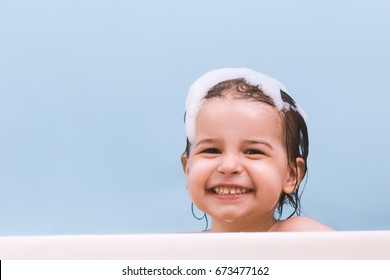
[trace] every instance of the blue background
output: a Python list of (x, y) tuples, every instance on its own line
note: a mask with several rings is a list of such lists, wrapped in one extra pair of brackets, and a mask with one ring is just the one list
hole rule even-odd
[(390, 159), (390, 109), (389, 81), (390, 77), (390, 4), (386, 1), (332, 1), (188, 0), (143, 1), (107, 0), (0, 0), (0, 235), (97, 234), (181, 232), (202, 230), (205, 225), (192, 217), (183, 174), (179, 158), (185, 146), (183, 118), (185, 97), (190, 84), (204, 72), (221, 67), (249, 67), (281, 80), (307, 113), (310, 139), (309, 175), (302, 200), (304, 214), (339, 230), (369, 230), (390, 229), (389, 181)]

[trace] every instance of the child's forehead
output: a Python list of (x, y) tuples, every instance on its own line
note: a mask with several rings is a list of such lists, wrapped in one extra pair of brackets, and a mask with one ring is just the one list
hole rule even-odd
[(196, 122), (196, 129), (195, 142), (206, 137), (216, 139), (227, 137), (225, 140), (234, 135), (234, 139), (248, 140), (259, 139), (263, 137), (269, 138), (270, 136), (275, 141), (280, 141), (283, 134), (283, 125), (280, 113), (277, 109), (267, 104), (255, 101), (230, 98), (214, 98), (210, 100), (206, 100), (199, 112)]
[(282, 113), (272, 106), (266, 103), (251, 100), (228, 97), (207, 99), (200, 109), (196, 121), (196, 126), (198, 126), (199, 119), (202, 119), (206, 123), (212, 118), (220, 121), (233, 116), (235, 117), (234, 121), (240, 122), (245, 126), (244, 119), (254, 119), (259, 122), (268, 121), (278, 125), (282, 124)]

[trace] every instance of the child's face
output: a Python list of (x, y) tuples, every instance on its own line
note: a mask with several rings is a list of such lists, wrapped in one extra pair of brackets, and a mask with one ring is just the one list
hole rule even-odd
[(288, 167), (287, 157), (282, 137), (282, 123), (278, 112), (269, 105), (253, 101), (228, 98), (217, 98), (206, 101), (199, 112), (196, 129), (196, 138), (192, 145), (189, 157), (184, 161), (184, 165), (188, 190), (192, 200), (198, 208), (211, 216), (213, 220), (213, 231), (218, 224), (227, 224), (251, 230), (247, 227), (261, 227), (261, 221), (268, 221), (273, 218), (275, 207), (282, 191), (290, 193), (295, 189), (295, 175)]

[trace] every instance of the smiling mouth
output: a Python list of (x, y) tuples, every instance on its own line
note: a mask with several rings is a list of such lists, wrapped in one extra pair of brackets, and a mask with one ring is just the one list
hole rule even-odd
[(212, 192), (219, 195), (241, 195), (250, 192), (254, 191), (252, 190), (247, 188), (229, 187), (225, 187), (221, 186), (223, 187), (216, 187), (212, 188)]

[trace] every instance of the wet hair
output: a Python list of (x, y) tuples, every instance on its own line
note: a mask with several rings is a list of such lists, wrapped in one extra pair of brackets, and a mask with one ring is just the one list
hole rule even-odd
[[(267, 104), (276, 109), (281, 117), (283, 133), (282, 135), (287, 155), (289, 169), (294, 169), (298, 175), (296, 163), (296, 158), (302, 158), (305, 163), (302, 179), (304, 178), (307, 172), (307, 159), (309, 151), (309, 143), (307, 126), (303, 116), (298, 112), (296, 104), (292, 97), (282, 90), (280, 92), (282, 100), (290, 105), (290, 109), (286, 109), (278, 110), (272, 98), (264, 93), (260, 86), (249, 84), (242, 78), (223, 81), (217, 84), (208, 91), (204, 99), (208, 99), (219, 98), (227, 96), (238, 99), (244, 99)], [(294, 211), (287, 217), (289, 218), (296, 214), (300, 216), (300, 200), (301, 194), (299, 191), (300, 183), (297, 177), (295, 188), (291, 194), (281, 193), (276, 208), (280, 219), (283, 213), (283, 207), (286, 203), (291, 206)], [(190, 142), (187, 137), (187, 143), (184, 155), (189, 156), (191, 147)]]

